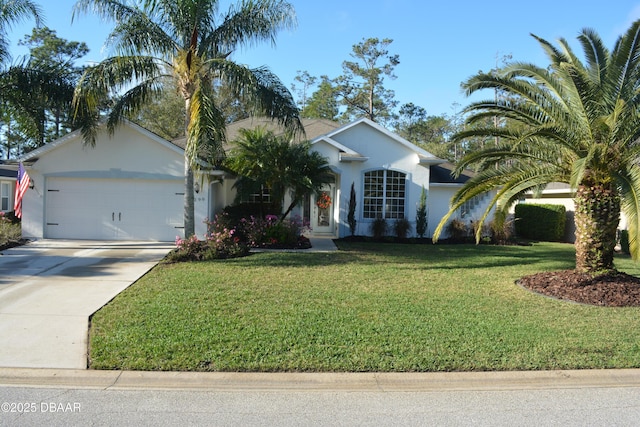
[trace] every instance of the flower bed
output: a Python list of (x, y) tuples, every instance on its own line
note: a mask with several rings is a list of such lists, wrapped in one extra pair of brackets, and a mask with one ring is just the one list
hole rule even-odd
[(207, 221), (209, 232), (203, 241), (194, 236), (188, 239), (176, 238), (176, 250), (167, 256), (168, 261), (174, 262), (196, 260), (203, 260), (222, 259), (246, 256), (251, 248), (272, 249), (306, 249), (311, 247), (310, 240), (302, 235), (307, 228), (299, 217), (288, 220), (280, 220), (276, 215), (267, 215), (264, 219), (252, 216), (235, 221), (227, 212), (216, 216), (213, 221)]

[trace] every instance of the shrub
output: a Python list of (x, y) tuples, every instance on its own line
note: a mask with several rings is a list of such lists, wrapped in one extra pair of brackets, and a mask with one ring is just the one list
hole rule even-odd
[(1, 212), (0, 213), (1, 216), (0, 219), (8, 220), (11, 224), (21, 224), (21, 219), (17, 217), (16, 218), (15, 211), (10, 211), (5, 213)]
[(290, 219), (280, 220), (278, 216), (274, 215), (266, 215), (264, 218), (258, 215), (241, 216), (240, 212), (246, 212), (246, 210), (227, 206), (222, 213), (217, 215), (212, 222), (208, 222), (208, 228), (210, 233), (217, 232), (221, 232), (226, 229), (235, 230), (234, 236), (239, 238), (245, 242), (249, 247), (260, 247), (299, 248), (302, 235), (308, 228), (308, 224), (303, 221), (301, 217), (297, 216)]
[(176, 238), (175, 245), (176, 243), (176, 249), (167, 256), (167, 260), (171, 262), (176, 262), (198, 260), (202, 260), (205, 249), (205, 243), (198, 239), (195, 235), (188, 239)]
[(626, 254), (630, 254), (629, 241), (629, 237), (628, 230), (620, 230), (619, 238), (619, 242), (621, 247), (621, 251)]
[(297, 246), (301, 236), (307, 227), (299, 216), (288, 220), (279, 220), (276, 216), (270, 215), (263, 219), (253, 217), (242, 220), (243, 228), (246, 232), (247, 242), (250, 247), (271, 247), (292, 248)]
[(515, 229), (518, 236), (529, 239), (544, 241), (560, 241), (563, 239), (566, 221), (566, 209), (563, 205), (545, 204), (530, 204), (522, 203), (515, 206)]
[(383, 218), (377, 218), (370, 224), (370, 231), (372, 235), (375, 240), (380, 240), (387, 235), (387, 230), (388, 228), (386, 220)]
[(2, 246), (12, 242), (16, 242), (20, 241), (21, 237), (21, 228), (20, 221), (15, 219), (15, 215), (12, 215), (13, 213), (6, 214), (0, 211), (0, 246)]
[(409, 221), (405, 218), (401, 218), (403, 219), (397, 219), (394, 223), (394, 231), (396, 236), (401, 239), (406, 239), (409, 234), (411, 229), (411, 225)]
[(480, 242), (486, 243), (491, 241), (491, 230), (489, 224), (483, 223), (479, 219), (471, 221), (467, 232), (471, 234), (471, 240), (475, 240), (479, 228), (481, 228), (480, 237)]
[(427, 194), (425, 189), (423, 185), (421, 195), (419, 203), (416, 212), (416, 232), (420, 238), (423, 238), (427, 231), (428, 220), (427, 211)]
[(309, 240), (301, 236), (306, 227), (300, 217), (281, 221), (275, 215), (270, 215), (263, 219), (254, 217), (242, 218), (237, 222), (228, 210), (215, 217), (213, 221), (206, 221), (208, 226), (208, 233), (205, 240), (199, 240), (195, 235), (188, 239), (176, 238), (176, 250), (169, 254), (167, 260), (171, 262), (222, 259), (238, 257), (248, 255), (250, 247), (291, 248), (308, 248), (310, 244)]
[(460, 219), (455, 218), (448, 223), (445, 228), (449, 239), (453, 242), (463, 242), (467, 240), (469, 233), (466, 223)]
[(224, 229), (223, 231), (215, 232), (208, 234), (205, 240), (199, 240), (195, 235), (187, 239), (176, 238), (176, 250), (171, 253), (167, 258), (171, 262), (188, 261), (204, 261), (218, 259), (224, 259), (245, 256), (249, 253), (249, 249), (245, 242), (235, 235), (235, 229)]
[(348, 209), (348, 214), (347, 221), (349, 225), (351, 236), (355, 235), (357, 221), (355, 216), (356, 206), (356, 195), (354, 187), (354, 183), (352, 182), (350, 193), (350, 197)]
[(494, 244), (505, 244), (512, 240), (513, 236), (513, 219), (507, 219), (505, 214), (501, 213), (501, 211), (497, 211), (494, 216), (494, 219), (489, 223), (489, 227), (491, 231), (491, 239)]
[(269, 215), (276, 215), (280, 213), (274, 206), (270, 204), (248, 203), (241, 203), (234, 205), (229, 205), (225, 207), (220, 215), (226, 216), (231, 223), (231, 224), (238, 225), (243, 218), (249, 218), (253, 217), (258, 218), (264, 218)]

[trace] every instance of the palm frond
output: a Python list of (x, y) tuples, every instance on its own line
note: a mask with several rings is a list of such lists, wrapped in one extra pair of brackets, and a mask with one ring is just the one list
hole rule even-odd
[(0, 65), (8, 62), (11, 57), (10, 52), (10, 42), (7, 37), (7, 30), (16, 24), (30, 18), (34, 18), (36, 26), (40, 26), (42, 19), (42, 10), (40, 6), (31, 0), (13, 0), (11, 1), (3, 1), (0, 5)]
[(547, 55), (552, 65), (556, 65), (562, 63), (569, 62), (572, 60), (563, 53), (563, 52), (548, 41), (534, 34), (531, 34), (532, 37), (537, 40)]
[(282, 82), (266, 67), (252, 69), (224, 59), (218, 59), (210, 62), (210, 67), (218, 72), (220, 77), (233, 92), (238, 95), (244, 105), (252, 109), (253, 114), (273, 118), (293, 135), (304, 135), (304, 129), (301, 123), (297, 106), (290, 92)]
[(115, 0), (77, 0), (73, 7), (72, 16), (72, 23), (79, 15), (94, 14), (104, 21), (113, 22), (121, 22), (126, 21), (132, 17), (141, 13), (141, 11), (138, 7), (131, 6), (126, 2)]
[(284, 29), (293, 29), (296, 25), (295, 11), (290, 3), (280, 0), (247, 0), (235, 5), (232, 5), (217, 28), (206, 37), (207, 42), (202, 45), (211, 54), (213, 46), (217, 49), (215, 53), (222, 52), (230, 52), (241, 46), (250, 46), (263, 41), (268, 41), (275, 46), (275, 37), (278, 32)]
[[(124, 113), (130, 112), (134, 108), (140, 107), (140, 102), (132, 99), (133, 94), (144, 95), (146, 100), (158, 78), (163, 77), (163, 68), (158, 66), (158, 61), (153, 57), (131, 56), (129, 57), (114, 57), (107, 59), (95, 66), (87, 68), (77, 83), (74, 95), (73, 104), (75, 112), (74, 116), (82, 123), (82, 132), (86, 142), (91, 145), (95, 144), (95, 134), (98, 124), (94, 122), (99, 119), (99, 110), (108, 104), (112, 97), (118, 97), (120, 90), (129, 93), (116, 104), (117, 110), (110, 112), (109, 129), (113, 131), (115, 125), (121, 121)], [(129, 86), (132, 79), (139, 83), (132, 90)], [(134, 89), (139, 86), (139, 90)]]
[(107, 120), (107, 128), (112, 134), (115, 129), (125, 118), (133, 116), (138, 112), (153, 98), (159, 95), (163, 89), (163, 76), (143, 80), (138, 84), (128, 90), (116, 99), (112, 105)]
[(599, 35), (593, 29), (583, 29), (578, 39), (582, 45), (587, 61), (587, 67), (591, 81), (600, 86), (606, 78), (605, 76), (608, 62), (609, 52)]
[(626, 100), (635, 93), (640, 75), (640, 20), (634, 22), (624, 35), (618, 39), (611, 54), (611, 59), (609, 62), (607, 81), (609, 87), (605, 93), (608, 104), (612, 109), (617, 104), (619, 100)]
[(224, 116), (214, 103), (211, 85), (203, 84), (196, 89), (191, 99), (189, 122), (187, 133), (187, 142), (185, 150), (185, 156), (193, 168), (199, 168), (200, 164), (197, 160), (204, 159), (211, 165), (217, 165), (223, 161), (225, 155), (223, 147), (226, 141), (226, 125)]
[(621, 203), (621, 209), (624, 213), (627, 219), (627, 227), (629, 235), (629, 245), (632, 258), (637, 261), (640, 257), (640, 166), (633, 164), (626, 170), (617, 176), (620, 187)]
[(118, 22), (109, 35), (105, 47), (112, 48), (116, 55), (121, 56), (147, 55), (162, 58), (170, 57), (172, 53), (176, 51), (178, 47), (172, 35), (167, 33), (162, 26), (152, 20), (145, 14), (132, 15), (127, 21)]

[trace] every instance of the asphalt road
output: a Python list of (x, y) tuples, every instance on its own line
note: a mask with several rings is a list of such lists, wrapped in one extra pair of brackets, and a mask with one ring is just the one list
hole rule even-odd
[(511, 426), (636, 426), (640, 417), (640, 387), (605, 387), (561, 389), (483, 390), (408, 392), (308, 391), (231, 391), (101, 390), (91, 389), (2, 387), (0, 391), (2, 406), (0, 424), (8, 426), (87, 426), (91, 425), (180, 426), (202, 425), (213, 426)]

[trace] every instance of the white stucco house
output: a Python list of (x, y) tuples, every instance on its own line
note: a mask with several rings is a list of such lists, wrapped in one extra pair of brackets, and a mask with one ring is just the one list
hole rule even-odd
[[(95, 147), (84, 146), (80, 132), (75, 131), (20, 158), (32, 179), (32, 187), (27, 192), (23, 201), (23, 236), (27, 238), (63, 238), (76, 239), (173, 241), (178, 236), (183, 236), (183, 209), (184, 187), (183, 152), (180, 141), (170, 142), (130, 122), (126, 122), (110, 136), (104, 129), (98, 136)], [(357, 200), (357, 234), (367, 235), (372, 221), (380, 214), (391, 222), (398, 218), (407, 218), (415, 228), (416, 209), (423, 186), (428, 192), (429, 236), (448, 208), (450, 198), (469, 176), (452, 179), (450, 173), (452, 166), (370, 120), (362, 119), (343, 126), (326, 120), (305, 120), (306, 138), (312, 142), (312, 149), (327, 157), (335, 180), (325, 188), (332, 201), (327, 209), (319, 209), (313, 196), (293, 212), (308, 219), (314, 234), (338, 237), (351, 235), (347, 220), (351, 184), (355, 187)], [(211, 218), (235, 200), (234, 177), (219, 169), (197, 179), (195, 199), (196, 234), (202, 237), (206, 232), (205, 218)], [(467, 206), (461, 214), (467, 220), (478, 217), (486, 205), (486, 199)], [(264, 121), (248, 119), (229, 126), (228, 138), (231, 142), (238, 129), (261, 125)]]

